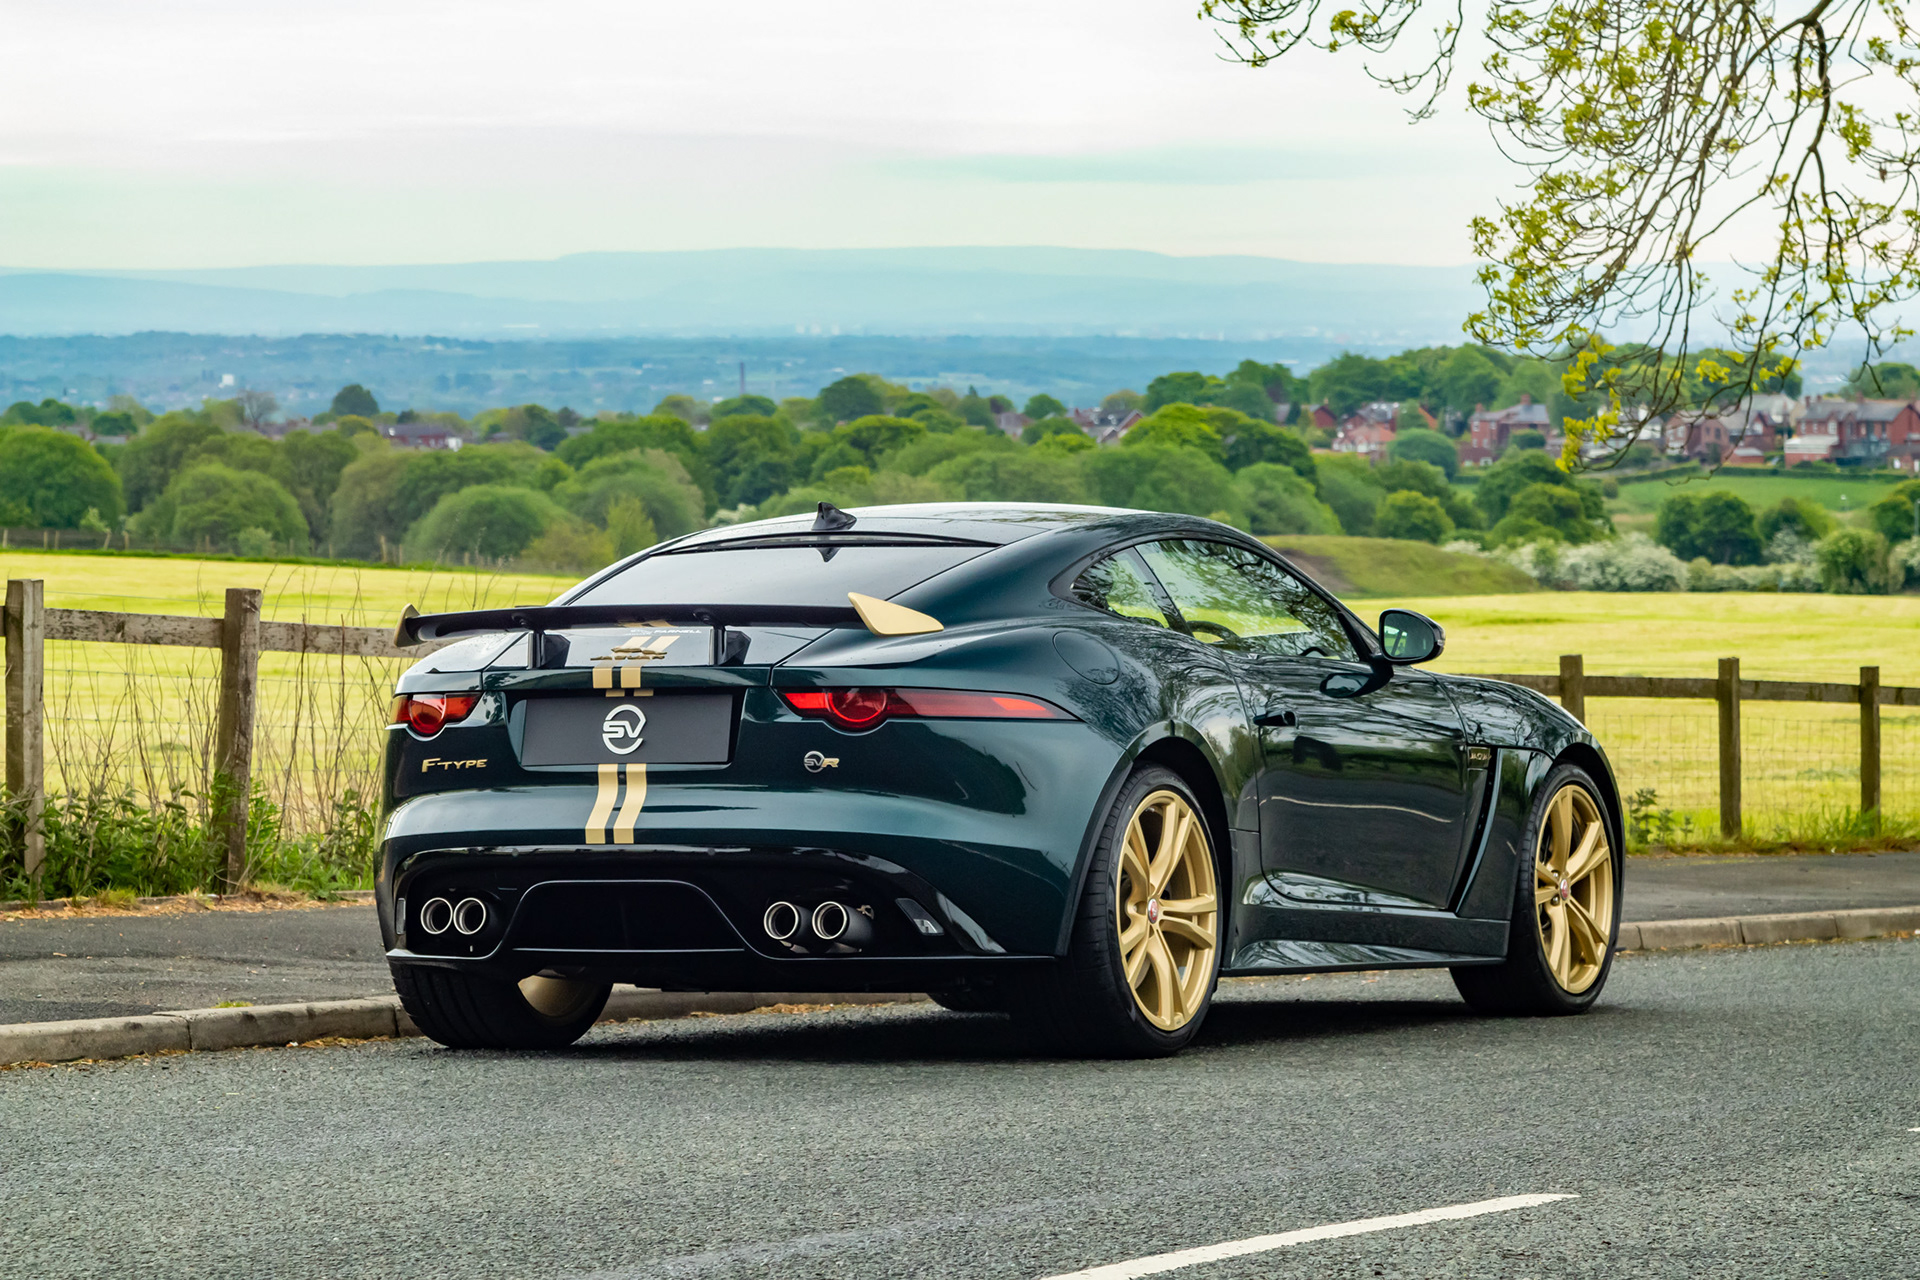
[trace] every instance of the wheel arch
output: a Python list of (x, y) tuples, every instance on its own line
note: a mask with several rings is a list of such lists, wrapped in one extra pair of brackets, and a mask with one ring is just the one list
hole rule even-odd
[(1626, 849), (1622, 803), (1616, 780), (1604, 755), (1592, 743), (1576, 741), (1565, 747), (1553, 760), (1553, 765), (1572, 764), (1584, 770), (1601, 790), (1611, 837), (1624, 858)]
[(1148, 734), (1118, 761), (1089, 817), (1076, 861), (1054, 954), (1065, 955), (1094, 849), (1108, 813), (1127, 779), (1143, 764), (1159, 765), (1177, 774), (1194, 791), (1211, 832), (1218, 884), (1225, 886), (1233, 881), (1231, 830), (1220, 769), (1201, 744), (1171, 725), (1162, 724)]

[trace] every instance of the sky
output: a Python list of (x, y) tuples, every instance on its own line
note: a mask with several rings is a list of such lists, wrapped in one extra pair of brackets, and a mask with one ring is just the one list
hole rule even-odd
[(548, 258), (574, 252), (775, 246), (811, 248), (1012, 245), (1142, 249), (1180, 255), (1246, 253), (1308, 261), (1450, 265), (1468, 262), (1467, 220), (1512, 190), (1518, 178), (1457, 103), (1438, 120), (1409, 125), (1400, 100), (1367, 80), (1359, 62), (1313, 55), (1254, 70), (1223, 59), (1215, 29), (1195, 18), (1196, 0), (728, 0), (458, 0), (4, 0), (8, 72), (0, 118), (0, 266), (148, 269), (299, 263), (367, 264)]

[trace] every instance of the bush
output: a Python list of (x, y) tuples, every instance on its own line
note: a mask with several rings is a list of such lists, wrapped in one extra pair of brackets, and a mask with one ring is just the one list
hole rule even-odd
[(1235, 477), (1248, 517), (1250, 531), (1258, 535), (1293, 534), (1336, 534), (1340, 532), (1339, 520), (1331, 508), (1319, 500), (1312, 485), (1290, 466), (1274, 463), (1256, 463), (1241, 470)]
[(1458, 450), (1454, 442), (1440, 432), (1422, 427), (1399, 431), (1389, 446), (1389, 457), (1396, 462), (1423, 462), (1437, 467), (1450, 479), (1456, 474), (1459, 465)]
[(1376, 536), (1438, 544), (1452, 534), (1455, 526), (1440, 502), (1424, 494), (1408, 490), (1400, 490), (1388, 494), (1375, 517)]
[(1887, 539), (1879, 533), (1841, 528), (1820, 541), (1816, 548), (1816, 564), (1823, 588), (1830, 593), (1849, 594), (1884, 594), (1898, 585)]
[(1756, 564), (1762, 559), (1763, 543), (1752, 507), (1736, 494), (1721, 489), (1700, 493), (1679, 493), (1662, 501), (1656, 517), (1655, 539), (1684, 559), (1703, 557), (1718, 564)]
[(1642, 534), (1633, 534), (1572, 548), (1559, 557), (1557, 578), (1573, 589), (1616, 592), (1686, 591), (1688, 583), (1687, 567), (1680, 559)]
[(1782, 532), (1793, 533), (1806, 543), (1815, 543), (1834, 530), (1835, 524), (1833, 517), (1826, 509), (1811, 501), (1787, 497), (1758, 515), (1756, 527), (1760, 540), (1770, 546)]
[(612, 535), (575, 518), (557, 520), (527, 546), (519, 557), (519, 565), (530, 569), (560, 573), (588, 574), (611, 563), (615, 558)]
[(306, 547), (307, 523), (296, 500), (282, 485), (263, 473), (233, 468), (220, 463), (202, 462), (183, 470), (160, 497), (135, 519), (142, 537), (191, 545), (207, 544), (223, 549), (235, 547), (244, 530), (264, 531), (273, 544), (289, 549)]
[(1530, 485), (1513, 497), (1506, 507), (1506, 513), (1489, 534), (1490, 541), (1497, 545), (1519, 542), (1536, 542), (1546, 538), (1576, 544), (1591, 542), (1602, 536), (1602, 530), (1587, 518), (1580, 495), (1568, 487), (1547, 483)]
[(453, 563), (470, 554), (496, 560), (518, 556), (562, 515), (551, 499), (533, 490), (503, 485), (484, 484), (472, 486), (443, 497), (408, 533), (405, 540), (410, 555), (425, 559), (442, 559)]
[(1920, 479), (1897, 484), (1884, 498), (1869, 508), (1869, 517), (1875, 530), (1891, 543), (1911, 539), (1914, 533), (1916, 503), (1920, 503)]
[(31, 427), (0, 430), (0, 506), (14, 509), (23, 522), (42, 527), (76, 529), (89, 508), (105, 521), (117, 523), (123, 512), (122, 483), (112, 466), (87, 443), (67, 433), (45, 428)]

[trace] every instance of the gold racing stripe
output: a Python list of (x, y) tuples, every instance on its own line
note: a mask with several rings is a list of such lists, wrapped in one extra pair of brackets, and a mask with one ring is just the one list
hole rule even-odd
[(626, 772), (626, 796), (613, 830), (613, 843), (633, 844), (636, 821), (644, 805), (647, 791), (646, 764), (629, 764), (625, 766)]
[(642, 684), (643, 664), (638, 662), (622, 664), (619, 670), (620, 674), (620, 684), (622, 689), (639, 689)]
[(618, 792), (618, 776), (619, 766), (614, 764), (602, 764), (597, 767), (598, 777), (598, 788), (595, 802), (586, 823), (584, 838), (586, 844), (606, 844), (606, 825), (612, 814)]

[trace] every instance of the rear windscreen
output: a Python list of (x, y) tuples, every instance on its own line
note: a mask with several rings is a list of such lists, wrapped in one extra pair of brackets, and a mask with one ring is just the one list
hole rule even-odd
[(990, 548), (976, 545), (842, 546), (760, 547), (658, 554), (635, 564), (565, 602), (569, 604), (726, 604), (846, 606), (849, 591), (886, 599), (934, 575), (972, 559)]

